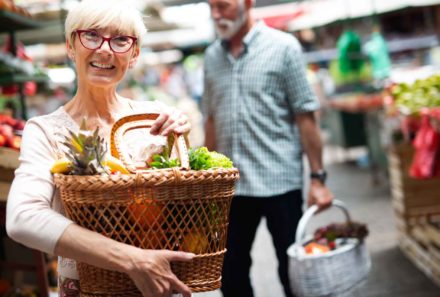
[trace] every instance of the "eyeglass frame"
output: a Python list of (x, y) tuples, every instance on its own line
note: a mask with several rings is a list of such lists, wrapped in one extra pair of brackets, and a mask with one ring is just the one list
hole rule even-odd
[[(129, 51), (137, 41), (138, 39), (137, 37), (128, 35), (118, 35), (109, 37), (105, 37), (103, 36), (95, 30), (86, 30), (79, 29), (72, 31), (77, 35), (80, 42), (83, 47), (90, 50), (96, 50), (101, 48), (106, 40), (108, 44), (111, 51), (115, 53), (125, 53)], [(99, 35), (102, 39), (102, 41), (100, 45), (95, 48), (90, 48), (84, 45), (84, 44), (81, 38), (80, 34), (85, 32), (93, 32)], [(117, 38), (118, 37), (126, 37), (132, 40), (133, 42), (127, 50), (123, 52), (119, 52), (114, 50), (111, 45), (110, 41), (115, 38)]]

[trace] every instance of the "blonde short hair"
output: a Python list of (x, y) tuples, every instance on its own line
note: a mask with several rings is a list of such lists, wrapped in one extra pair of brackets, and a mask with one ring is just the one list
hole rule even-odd
[(73, 44), (74, 38), (73, 32), (78, 29), (87, 29), (91, 28), (98, 29), (109, 27), (113, 27), (121, 33), (137, 37), (138, 39), (136, 46), (138, 49), (142, 44), (142, 39), (146, 32), (147, 31), (141, 14), (138, 10), (127, 1), (119, 0), (83, 0), (72, 9), (68, 13), (65, 23), (65, 34), (66, 40), (69, 40), (71, 44)]

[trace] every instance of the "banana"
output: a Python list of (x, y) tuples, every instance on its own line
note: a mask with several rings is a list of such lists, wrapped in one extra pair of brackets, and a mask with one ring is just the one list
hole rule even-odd
[(103, 165), (109, 167), (109, 168), (111, 171), (112, 172), (119, 172), (123, 174), (128, 174), (130, 173), (124, 165), (121, 160), (118, 159), (110, 155), (107, 155), (104, 160)]
[(57, 160), (54, 164), (50, 170), (50, 171), (52, 174), (59, 173), (66, 173), (70, 170), (72, 163), (71, 161), (64, 157), (62, 158)]

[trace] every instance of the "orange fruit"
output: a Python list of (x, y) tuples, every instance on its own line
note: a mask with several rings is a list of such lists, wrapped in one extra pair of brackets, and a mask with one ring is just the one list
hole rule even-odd
[(135, 200), (135, 202), (131, 204), (128, 208), (132, 219), (134, 223), (136, 223), (140, 225), (142, 229), (147, 229), (151, 228), (155, 224), (160, 225), (162, 222), (162, 206), (157, 204), (154, 200), (148, 199), (143, 200), (139, 198)]

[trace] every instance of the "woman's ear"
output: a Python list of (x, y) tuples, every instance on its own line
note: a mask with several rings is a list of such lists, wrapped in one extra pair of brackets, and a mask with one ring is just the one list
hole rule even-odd
[(135, 66), (140, 53), (140, 49), (137, 47), (135, 47), (135, 51), (134, 49), (131, 59), (130, 57), (129, 66), (130, 70), (131, 69)]
[(75, 61), (75, 54), (73, 49), (73, 45), (70, 42), (70, 40), (66, 40), (66, 48), (68, 57), (73, 61)]

